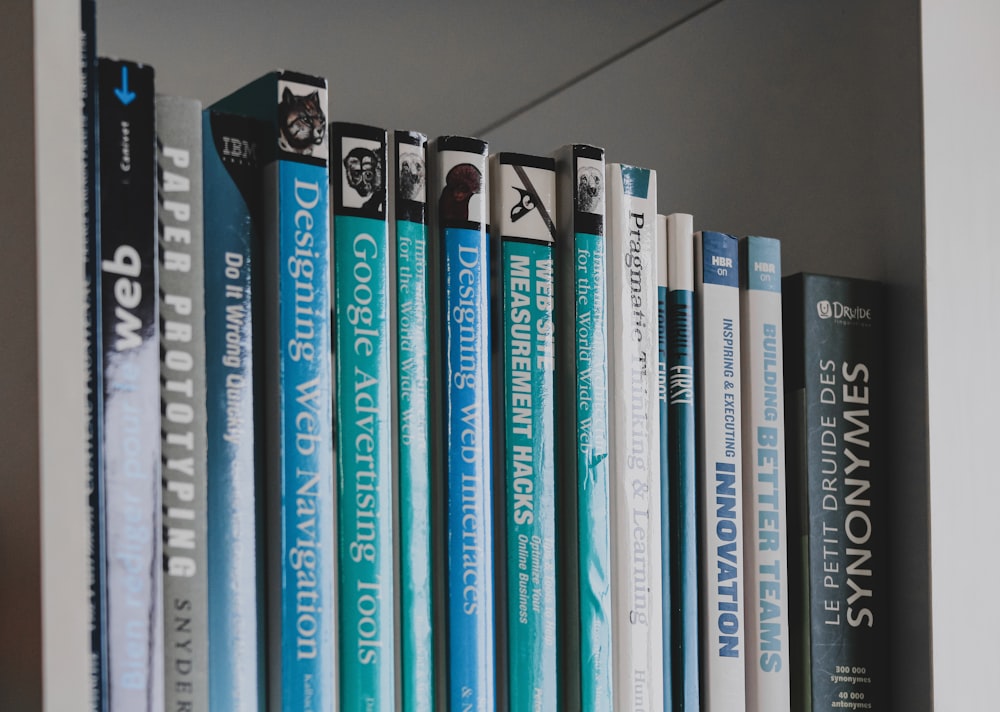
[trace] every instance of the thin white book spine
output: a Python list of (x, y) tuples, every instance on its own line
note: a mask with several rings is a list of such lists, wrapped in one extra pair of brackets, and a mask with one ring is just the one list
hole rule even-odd
[(745, 634), (743, 622), (743, 547), (740, 356), (738, 240), (733, 236), (712, 232), (696, 232), (696, 335), (699, 417), (698, 425), (702, 571), (702, 709), (706, 712), (742, 712), (746, 706), (745, 677)]
[(660, 552), (659, 423), (657, 400), (656, 189), (656, 171), (619, 164), (608, 165), (608, 239), (609, 303), (609, 388), (613, 396), (609, 399), (612, 577), (612, 661), (615, 708), (618, 712), (660, 711), (663, 707), (661, 556)]
[(780, 243), (773, 238), (744, 237), (740, 244), (741, 278), (741, 332), (743, 381), (744, 549), (745, 562), (746, 695), (748, 712), (790, 712), (789, 637), (787, 551), (787, 530), (785, 483), (784, 399)]

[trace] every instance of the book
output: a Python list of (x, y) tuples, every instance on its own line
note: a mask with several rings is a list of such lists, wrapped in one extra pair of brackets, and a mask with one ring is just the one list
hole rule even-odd
[(161, 432), (165, 709), (208, 710), (208, 685), (209, 655), (208, 622), (206, 362), (205, 332), (201, 101), (179, 97), (159, 95), (155, 99), (158, 190)]
[(260, 263), (263, 222), (261, 157), (271, 129), (262, 121), (210, 109), (203, 112), (204, 272), (205, 325), (208, 455), (208, 535), (209, 677), (210, 709), (263, 710), (265, 705), (264, 622), (264, 519), (263, 430), (261, 418), (262, 358), (255, 358), (256, 341), (262, 338), (263, 329), (255, 329), (263, 315)]
[(695, 338), (694, 292), (695, 286), (693, 217), (687, 214), (677, 213), (667, 216), (668, 285), (667, 300), (668, 437), (668, 469), (664, 479), (669, 489), (669, 511), (671, 552), (669, 604), (665, 606), (664, 616), (671, 616), (672, 639), (667, 654), (670, 660), (673, 709), (677, 711), (700, 711), (700, 661), (698, 555), (698, 524), (696, 415)]
[(740, 239), (740, 301), (742, 392), (745, 602), (744, 617), (746, 636), (746, 695), (748, 712), (786, 712), (791, 710), (788, 608), (789, 600), (784, 438), (783, 334), (782, 326), (780, 241), (771, 238), (751, 236)]
[(702, 575), (702, 706), (708, 712), (719, 711), (732, 712), (745, 709), (745, 640), (743, 609), (743, 508), (742, 485), (739, 277), (738, 239), (728, 234), (704, 231), (695, 234), (697, 383), (699, 420), (698, 424)]
[(426, 137), (418, 132), (392, 131), (388, 143), (391, 182), (388, 193), (390, 252), (394, 274), (390, 304), (394, 304), (391, 350), (394, 381), (392, 409), (395, 419), (392, 441), (394, 476), (397, 488), (399, 559), (399, 670), (402, 712), (429, 712), (435, 709), (435, 657), (432, 628), (433, 613), (432, 520), (431, 478), (429, 441), (431, 436), (428, 347), (428, 257)]
[(429, 150), (432, 164), (432, 293), (436, 302), (432, 309), (432, 421), (442, 424), (439, 434), (431, 434), (435, 449), (433, 471), (441, 472), (445, 486), (446, 558), (446, 601), (442, 611), (447, 635), (447, 707), (482, 712), (496, 709), (493, 491), (491, 439), (492, 427), (490, 383), (489, 269), (488, 143), (468, 137), (447, 136), (436, 139)]
[(327, 92), (325, 79), (287, 71), (269, 73), (215, 103), (212, 108), (269, 122), (269, 140), (259, 147), (263, 174), (262, 291), (257, 291), (264, 303), (263, 334), (259, 342), (264, 370), (263, 399), (265, 451), (264, 467), (267, 493), (268, 709), (304, 712), (335, 709), (334, 584), (335, 565), (330, 314), (329, 176), (326, 128)]
[(106, 661), (109, 710), (162, 710), (164, 697), (160, 434), (160, 355), (157, 265), (156, 159), (153, 68), (143, 64), (100, 58), (98, 68), (100, 159), (100, 306), (103, 401), (101, 442), (104, 479), (106, 592)]
[(616, 711), (662, 710), (662, 614), (660, 536), (659, 438), (656, 349), (656, 174), (653, 170), (614, 163), (607, 166), (609, 390), (620, 395), (609, 402), (611, 509), (612, 615), (612, 661)]
[(563, 708), (588, 712), (609, 712), (612, 708), (610, 510), (608, 455), (607, 283), (605, 221), (605, 168), (603, 148), (581, 144), (563, 146), (557, 153), (556, 323), (565, 326), (556, 330), (557, 366), (556, 372), (557, 412), (561, 426), (557, 444), (557, 548), (560, 664), (563, 681), (561, 697)]
[(501, 708), (516, 712), (559, 708), (556, 637), (555, 373), (554, 313), (555, 159), (501, 152), (490, 157), (491, 213), (493, 217), (492, 271), (494, 290), (494, 331), (499, 352), (494, 362), (495, 412), (494, 444), (504, 515), (497, 517), (498, 549), (502, 552), (497, 578), (505, 595), (498, 617), (506, 631), (506, 651)]
[(338, 512), (338, 632), (340, 671), (339, 710), (390, 709), (395, 703), (394, 687), (395, 669), (393, 569), (392, 475), (391, 451), (392, 429), (389, 330), (389, 249), (386, 206), (386, 131), (375, 127), (337, 122), (330, 124), (331, 177), (333, 217), (332, 259), (333, 281), (334, 409)]
[(663, 710), (673, 709), (672, 653), (674, 646), (673, 619), (670, 614), (671, 598), (671, 561), (675, 556), (672, 545), (671, 532), (674, 525), (671, 519), (670, 487), (668, 479), (670, 466), (669, 451), (670, 431), (669, 427), (668, 368), (669, 323), (668, 314), (668, 274), (667, 215), (657, 215), (655, 239), (656, 249), (657, 335), (657, 384), (656, 399), (659, 419), (657, 436), (659, 444), (659, 457), (657, 475), (660, 481), (660, 539), (662, 614), (661, 619), (663, 651), (662, 658), (663, 699), (662, 706)]
[(96, 0), (81, 0), (81, 69), (83, 165), (84, 169), (82, 216), (85, 254), (87, 407), (88, 420), (87, 457), (89, 548), (90, 673), (91, 677), (90, 710), (104, 712), (108, 707), (106, 611), (104, 489), (102, 434), (103, 420), (103, 366), (99, 295), (101, 291), (100, 270), (101, 255), (99, 234), (98, 107), (96, 36)]
[(790, 656), (792, 695), (795, 708), (810, 711), (841, 709), (888, 709), (890, 682), (887, 491), (886, 471), (888, 376), (883, 336), (888, 328), (886, 292), (880, 282), (804, 274), (782, 280), (783, 304), (787, 468), (790, 575), (790, 639), (797, 645)]

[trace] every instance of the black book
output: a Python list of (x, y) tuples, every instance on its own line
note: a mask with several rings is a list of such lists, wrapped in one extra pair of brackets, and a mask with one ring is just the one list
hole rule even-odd
[(103, 479), (105, 590), (104, 628), (107, 647), (102, 665), (108, 676), (108, 709), (127, 711), (163, 709), (163, 643), (160, 448), (160, 396), (157, 261), (157, 195), (153, 69), (145, 65), (101, 58), (98, 65), (100, 158), (99, 238), (100, 242), (99, 303), (103, 402), (100, 442)]
[(786, 404), (791, 641), (802, 648), (790, 657), (793, 708), (815, 712), (846, 709), (887, 710), (889, 686), (887, 516), (887, 430), (888, 376), (882, 339), (887, 327), (887, 302), (882, 284), (863, 280), (799, 274), (782, 281)]

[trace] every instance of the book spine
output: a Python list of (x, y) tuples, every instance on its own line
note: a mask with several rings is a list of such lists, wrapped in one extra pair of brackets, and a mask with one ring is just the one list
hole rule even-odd
[(780, 244), (777, 240), (761, 237), (747, 237), (740, 240), (741, 300), (741, 358), (743, 394), (744, 559), (745, 568), (746, 691), (748, 712), (788, 712), (790, 708), (787, 548), (788, 533), (785, 502), (783, 349)]
[(678, 712), (698, 712), (700, 708), (700, 663), (698, 555), (696, 404), (694, 291), (695, 287), (693, 218), (686, 214), (670, 214), (667, 219), (668, 279), (667, 307), (668, 345), (668, 410), (669, 426), (667, 485), (669, 489), (669, 514), (671, 543), (670, 612), (673, 635), (669, 649), (673, 707)]
[(393, 169), (389, 197), (390, 254), (395, 257), (395, 337), (393, 348), (395, 435), (393, 439), (398, 497), (400, 557), (400, 623), (399, 627), (402, 712), (431, 712), (435, 707), (435, 670), (432, 631), (432, 512), (429, 445), (430, 425), (429, 395), (426, 162), (426, 137), (419, 133), (395, 131), (389, 144)]
[(698, 232), (696, 236), (696, 258), (697, 336), (700, 407), (699, 440), (701, 492), (702, 574), (703, 708), (709, 712), (744, 710), (746, 705), (744, 657), (746, 653), (743, 619), (742, 488), (741, 416), (738, 240), (732, 236), (713, 232)]
[(559, 238), (556, 243), (556, 319), (564, 327), (556, 330), (558, 409), (563, 435), (557, 439), (557, 538), (560, 561), (558, 583), (561, 668), (564, 679), (561, 700), (564, 709), (578, 709), (584, 712), (609, 712), (612, 708), (610, 510), (608, 455), (607, 287), (605, 233), (605, 177), (604, 150), (581, 144), (566, 146), (557, 153), (557, 203)]
[(669, 483), (667, 479), (669, 471), (669, 438), (668, 359), (669, 333), (667, 221), (666, 215), (656, 215), (656, 239), (657, 323), (658, 348), (657, 357), (657, 403), (659, 419), (659, 458), (657, 475), (660, 480), (660, 544), (661, 567), (663, 667), (663, 710), (673, 709), (673, 694), (671, 652), (673, 648), (673, 620), (670, 614), (671, 562), (674, 555), (671, 537), (672, 524)]
[(338, 570), (340, 694), (338, 710), (388, 709), (394, 706), (393, 551), (391, 453), (392, 426), (389, 333), (389, 251), (386, 208), (386, 131), (356, 124), (335, 123), (330, 125), (331, 156), (338, 162), (331, 172), (333, 199), (334, 404), (338, 490)]
[(436, 248), (440, 250), (441, 342), (440, 410), (443, 424), (440, 460), (446, 480), (447, 562), (448, 708), (455, 710), (491, 712), (496, 709), (492, 459), (491, 455), (490, 334), (488, 317), (489, 283), (487, 143), (462, 137), (438, 138), (433, 152), (434, 170)]
[(513, 712), (559, 708), (556, 649), (555, 488), (555, 432), (553, 256), (555, 238), (554, 203), (555, 184), (554, 159), (502, 153), (491, 158), (492, 212), (495, 232), (494, 275), (499, 298), (496, 303), (501, 355), (495, 384), (502, 390), (496, 399), (496, 448), (501, 463), (505, 506), (505, 554), (507, 654), (506, 708)]
[(99, 296), (101, 291), (100, 273), (99, 192), (98, 98), (96, 42), (96, 0), (81, 0), (81, 70), (84, 182), (83, 210), (85, 245), (85, 272), (87, 295), (86, 329), (87, 349), (88, 435), (87, 440), (88, 462), (88, 517), (90, 541), (89, 580), (91, 695), (90, 710), (105, 712), (108, 708), (106, 613), (104, 490), (102, 447), (103, 407), (102, 339)]
[(264, 707), (264, 642), (262, 442), (258, 435), (261, 368), (254, 358), (256, 316), (261, 312), (259, 278), (261, 181), (259, 151), (266, 140), (265, 125), (243, 117), (209, 110), (203, 113), (205, 325), (208, 455), (208, 533), (209, 679), (210, 707), (261, 711)]
[(609, 382), (611, 391), (622, 395), (610, 402), (611, 481), (613, 681), (617, 711), (662, 710), (662, 598), (660, 590), (659, 441), (656, 353), (656, 171), (620, 164), (608, 165), (608, 215), (609, 329), (610, 333)]
[[(265, 361), (277, 366), (270, 376), (266, 411), (277, 414), (278, 432), (268, 441), (278, 459), (272, 472), (280, 486), (280, 575), (273, 577), (280, 582), (281, 650), (281, 710), (330, 710), (336, 708), (333, 686), (334, 540), (330, 316), (329, 171), (322, 151), (314, 151), (314, 161), (299, 161), (286, 152), (264, 172), (273, 182), (269, 194), (275, 214), (263, 239), (278, 249), (265, 254), (265, 273), (275, 286), (268, 298), (276, 300), (277, 312), (271, 319), (271, 339)], [(288, 90), (295, 96), (311, 91), (309, 85)]]
[(327, 96), (326, 79), (290, 72), (271, 72), (212, 105), (214, 109), (266, 120), (270, 128), (268, 142), (260, 147), (263, 165), (262, 298), (264, 302), (262, 356), (264, 372), (265, 473), (267, 493), (268, 708), (288, 712), (325, 712), (335, 709), (334, 587), (336, 558), (334, 512), (331, 362), (329, 173), (326, 126)]
[(156, 99), (156, 128), (158, 155), (160, 361), (162, 487), (165, 710), (187, 709), (194, 711), (208, 709), (208, 684), (207, 447), (206, 402), (201, 103), (196, 100), (158, 95)]
[(104, 405), (102, 443), (105, 480), (104, 496), (105, 526), (107, 662), (110, 710), (163, 710), (163, 624), (160, 457), (160, 392), (157, 281), (156, 164), (153, 69), (132, 63), (103, 59), (99, 61), (100, 162), (101, 304)]
[(792, 615), (792, 638), (807, 641), (803, 656), (793, 656), (794, 699), (806, 710), (887, 709), (889, 684), (887, 524), (887, 493), (885, 449), (886, 367), (882, 337), (887, 327), (886, 302), (882, 286), (873, 282), (804, 275), (785, 284), (787, 337), (785, 341), (786, 401), (797, 417), (789, 418), (787, 443), (790, 501), (798, 503), (796, 515), (790, 517), (792, 558), (798, 570), (792, 574), (792, 600), (801, 600), (802, 617)]

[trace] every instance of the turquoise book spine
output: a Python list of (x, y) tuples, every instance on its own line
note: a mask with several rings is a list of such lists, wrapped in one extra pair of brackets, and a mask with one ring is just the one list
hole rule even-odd
[(561, 701), (564, 708), (591, 712), (608, 712), (612, 709), (610, 513), (608, 455), (608, 375), (605, 164), (603, 148), (582, 144), (564, 145), (556, 154), (557, 170), (556, 314), (562, 328), (556, 329), (558, 410), (563, 435), (557, 440), (557, 528), (559, 612), (557, 619), (560, 643)]
[(392, 436), (389, 291), (389, 251), (386, 202), (386, 131), (357, 124), (335, 123), (330, 125), (333, 210), (333, 261), (334, 407), (337, 485), (338, 579), (339, 711), (387, 709), (394, 707), (393, 551), (391, 442)]
[(492, 213), (495, 226), (493, 260), (497, 298), (493, 306), (500, 353), (493, 385), (501, 390), (494, 402), (496, 410), (496, 451), (499, 457), (505, 514), (503, 521), (504, 576), (506, 594), (501, 619), (506, 622), (505, 698), (509, 712), (528, 712), (538, 709), (559, 709), (556, 638), (555, 499), (555, 365), (554, 316), (555, 168), (553, 159), (502, 152), (491, 158)]
[(432, 511), (429, 437), (431, 433), (429, 399), (427, 217), (426, 184), (426, 136), (415, 132), (393, 131), (389, 143), (391, 178), (388, 194), (391, 254), (395, 259), (395, 339), (393, 345), (395, 435), (394, 439), (398, 513), (400, 619), (399, 623), (401, 698), (403, 712), (431, 712), (435, 707), (435, 679), (436, 669), (433, 634)]

